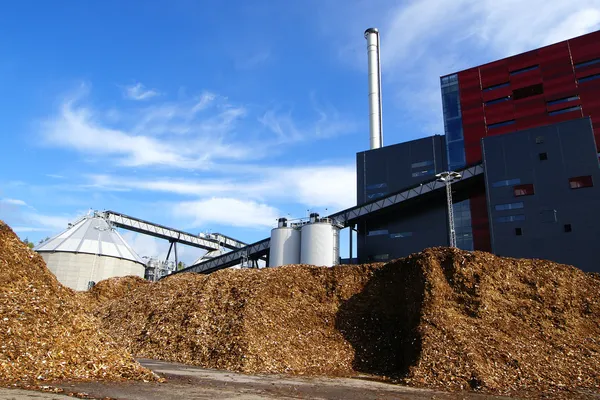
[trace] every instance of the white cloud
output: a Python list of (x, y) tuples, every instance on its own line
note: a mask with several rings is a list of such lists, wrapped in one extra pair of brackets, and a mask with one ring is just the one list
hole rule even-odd
[(35, 224), (35, 227), (40, 228), (46, 228), (49, 230), (59, 231), (67, 229), (69, 223), (74, 221), (77, 218), (74, 216), (63, 216), (47, 215), (36, 213), (25, 213), (24, 216), (25, 220), (31, 224)]
[(124, 89), (124, 93), (125, 97), (129, 99), (138, 101), (145, 100), (152, 98), (159, 95), (159, 92), (153, 89), (146, 89), (144, 85), (139, 82), (133, 85), (127, 86)]
[(55, 174), (46, 174), (45, 176), (56, 179), (65, 179), (65, 177), (61, 175)]
[(23, 226), (14, 226), (13, 228), (12, 226), (12, 230), (17, 233), (36, 232), (45, 232), (50, 231), (53, 229), (51, 228), (29, 227)]
[[(208, 107), (214, 95), (206, 93), (190, 104), (163, 105), (159, 107), (151, 107), (132, 111), (134, 122), (124, 120), (121, 126), (112, 126), (90, 107), (81, 104), (82, 92), (63, 102), (58, 115), (42, 123), (42, 134), (45, 144), (49, 146), (70, 148), (85, 154), (116, 157), (116, 163), (122, 166), (138, 166), (157, 165), (184, 168), (207, 168), (216, 160), (233, 160), (256, 158), (255, 152), (240, 143), (231, 141), (232, 131), (235, 125), (245, 114), (244, 107), (234, 107), (225, 103), (219, 106), (215, 115), (202, 119), (198, 119), (198, 113)], [(193, 137), (174, 137), (174, 133), (191, 133)]]
[(173, 211), (174, 215), (180, 218), (191, 218), (194, 226), (200, 226), (213, 224), (228, 225), (236, 227), (272, 227), (279, 215), (279, 211), (275, 208), (268, 205), (248, 200), (242, 200), (234, 198), (214, 198), (179, 203), (173, 207)]
[(337, 210), (356, 205), (356, 178), (354, 165), (317, 165), (310, 167), (252, 166), (238, 166), (227, 179), (205, 178), (201, 180), (177, 179), (169, 177), (157, 177), (151, 180), (122, 176), (90, 175), (90, 183), (85, 186), (111, 191), (122, 191), (139, 190), (177, 194), (202, 198), (209, 196), (232, 196), (236, 198), (243, 196), (248, 199), (266, 202), (286, 202), (311, 207), (327, 207)]
[(20, 206), (27, 206), (27, 204), (25, 201), (18, 199), (2, 198), (4, 199), (0, 199), (0, 202), (11, 205)]

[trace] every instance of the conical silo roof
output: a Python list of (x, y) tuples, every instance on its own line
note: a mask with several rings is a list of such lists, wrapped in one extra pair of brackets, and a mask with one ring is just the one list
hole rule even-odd
[(69, 228), (63, 232), (40, 244), (33, 249), (38, 252), (61, 252), (95, 254), (101, 256), (114, 257), (144, 264), (143, 260), (136, 253), (126, 242), (123, 238), (107, 220), (96, 214), (92, 214), (81, 218), (73, 224), (69, 224)]

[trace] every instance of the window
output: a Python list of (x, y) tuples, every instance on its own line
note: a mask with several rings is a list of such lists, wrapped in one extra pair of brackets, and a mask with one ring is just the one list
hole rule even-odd
[(571, 224), (565, 224), (564, 227), (564, 232), (568, 233), (571, 232), (572, 232), (572, 228)]
[(514, 186), (513, 190), (514, 192), (514, 196), (518, 197), (522, 196), (533, 195), (534, 193), (534, 185), (532, 184), (522, 184), (524, 185), (520, 185)]
[(541, 136), (537, 136), (535, 140), (536, 144), (540, 144), (544, 143), (544, 138)]
[(501, 98), (488, 101), (484, 103), (487, 106), (498, 103), (510, 100), (511, 97), (510, 96), (506, 96), (506, 97)]
[(581, 106), (579, 105), (577, 106), (575, 106), (562, 109), (549, 112), (548, 114), (552, 116), (553, 115), (557, 115), (562, 114), (568, 112), (576, 111), (581, 110)]
[(518, 178), (513, 179), (503, 180), (492, 183), (492, 187), (500, 187), (517, 185), (521, 183), (520, 179)]
[(575, 69), (580, 68), (591, 65), (595, 64), (600, 63), (600, 58), (599, 58), (575, 64)]
[(516, 209), (520, 209), (524, 208), (524, 203), (522, 202), (515, 202), (517, 203), (499, 204), (494, 207), (498, 211), (511, 210)]
[(429, 160), (427, 161), (419, 162), (411, 164), (411, 168), (419, 168), (433, 165), (434, 164), (433, 160)]
[(375, 193), (367, 195), (367, 199), (369, 200), (373, 200), (384, 196), (387, 194), (384, 192), (378, 192), (380, 193)]
[(541, 220), (542, 223), (556, 223), (557, 221), (557, 211), (553, 209), (549, 210), (543, 210), (540, 212)]
[(548, 160), (548, 156), (546, 152), (542, 152), (544, 153), (539, 153), (539, 159), (542, 161)]
[(592, 178), (589, 174), (588, 176), (584, 176), (574, 177), (569, 179), (569, 184), (571, 189), (577, 189), (589, 187), (593, 187), (593, 182)]
[(494, 220), (499, 223), (506, 223), (520, 221), (524, 221), (525, 219), (525, 215), (521, 214), (517, 215), (514, 215), (498, 217)]
[(428, 175), (434, 174), (434, 170), (425, 170), (421, 171), (415, 172), (412, 173), (412, 177), (416, 177)]
[(514, 100), (517, 100), (533, 96), (542, 94), (544, 93), (542, 84), (537, 84), (533, 85), (513, 90), (513, 96)]
[(377, 183), (379, 184), (375, 184), (367, 185), (366, 188), (368, 190), (376, 189), (387, 188), (387, 184), (385, 183)]
[(578, 79), (578, 83), (581, 83), (593, 80), (600, 78), (600, 74), (595, 74), (593, 75)]
[(516, 236), (522, 236), (522, 228), (515, 228), (515, 232)]
[(379, 261), (385, 261), (389, 259), (389, 254), (379, 254), (374, 256), (374, 260)]
[(386, 229), (380, 229), (382, 230), (377, 230), (369, 231), (367, 235), (367, 236), (371, 236), (386, 235), (388, 234), (388, 230)]
[(412, 237), (413, 235), (413, 233), (411, 232), (403, 232), (401, 233), (396, 233), (390, 234), (390, 238), (395, 239), (395, 238), (399, 238)]
[(493, 124), (488, 125), (488, 129), (492, 129), (504, 126), (511, 125), (515, 123), (515, 120), (508, 120), (510, 121), (505, 121)]
[(531, 66), (524, 68), (523, 68), (510, 72), (510, 74), (511, 76), (516, 75), (533, 70), (537, 69), (538, 67), (538, 65), (533, 65), (535, 66)]
[(579, 99), (579, 95), (574, 95), (576, 96), (572, 96), (554, 100), (547, 102), (547, 105), (554, 105)]
[(505, 83), (499, 84), (488, 87), (483, 89), (483, 91), (489, 91), (509, 86), (509, 83), (507, 82)]

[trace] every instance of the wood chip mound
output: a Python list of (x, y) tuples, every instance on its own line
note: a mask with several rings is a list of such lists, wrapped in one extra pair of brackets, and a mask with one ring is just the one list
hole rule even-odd
[(103, 280), (94, 285), (90, 291), (82, 292), (89, 298), (101, 302), (106, 302), (123, 297), (126, 294), (142, 286), (150, 284), (150, 281), (144, 279), (137, 276), (126, 276), (122, 277), (115, 277)]
[(42, 258), (20, 241), (8, 226), (0, 220), (0, 385), (32, 385), (65, 379), (74, 380), (157, 380), (157, 376), (137, 363), (127, 351), (115, 343), (109, 335), (99, 331), (99, 320), (85, 312), (79, 296), (72, 290), (61, 285), (47, 268)]
[(179, 274), (125, 293), (121, 299), (101, 304), (95, 312), (115, 339), (139, 356), (249, 373), (277, 373), (323, 375), (347, 375), (365, 373), (398, 379), (411, 385), (449, 390), (478, 390), (505, 394), (568, 393), (569, 398), (587, 391), (600, 392), (600, 279), (575, 268), (544, 261), (501, 258), (486, 253), (434, 248), (390, 263), (324, 268), (301, 265), (258, 270), (224, 270), (209, 275)]

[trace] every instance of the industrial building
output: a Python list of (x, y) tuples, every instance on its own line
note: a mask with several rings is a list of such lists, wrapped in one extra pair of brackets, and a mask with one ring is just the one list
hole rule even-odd
[[(484, 169), (483, 179), (452, 193), (457, 247), (468, 250), (482, 250), (505, 256), (542, 258), (574, 265), (585, 270), (600, 270), (593, 243), (600, 235), (600, 213), (595, 206), (600, 199), (598, 150), (600, 145), (600, 31), (442, 77), (441, 84), (445, 136), (437, 136), (357, 153), (357, 204), (362, 204), (404, 187), (431, 180), (441, 171), (462, 169), (469, 165), (482, 164)], [(358, 225), (358, 253), (360, 262), (398, 258), (427, 247), (449, 245), (449, 224), (438, 223), (449, 218), (444, 197), (441, 195), (416, 205), (408, 212), (399, 209), (381, 216), (363, 219)], [(440, 146), (445, 148), (443, 157), (438, 150)]]

